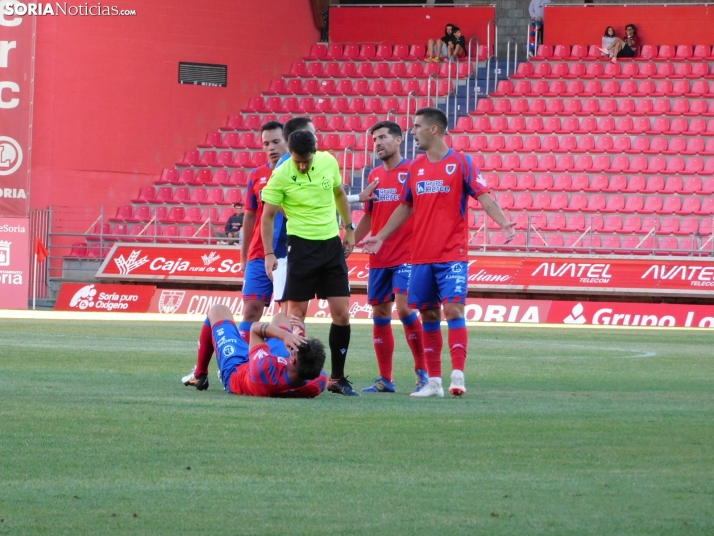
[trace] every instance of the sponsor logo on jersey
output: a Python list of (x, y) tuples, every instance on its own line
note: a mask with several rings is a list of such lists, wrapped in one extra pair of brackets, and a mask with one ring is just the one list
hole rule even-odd
[(375, 198), (374, 201), (377, 202), (390, 202), (399, 201), (400, 197), (399, 193), (396, 188), (381, 188), (374, 191)]
[(428, 181), (418, 181), (416, 184), (416, 189), (417, 195), (432, 194), (443, 193), (447, 193), (451, 190), (449, 186), (445, 186), (443, 180), (432, 180)]

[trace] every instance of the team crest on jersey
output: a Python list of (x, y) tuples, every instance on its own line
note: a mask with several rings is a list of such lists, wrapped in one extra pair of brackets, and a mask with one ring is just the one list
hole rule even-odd
[(460, 273), (462, 270), (462, 265), (459, 263), (455, 263), (451, 265), (451, 271), (454, 273)]
[(457, 166), (456, 164), (447, 164), (445, 167), (446, 172), (448, 175), (452, 175), (455, 171)]
[(401, 172), (399, 173), (398, 174), (398, 179), (401, 184), (404, 184), (406, 180), (407, 176), (407, 173), (405, 172)]

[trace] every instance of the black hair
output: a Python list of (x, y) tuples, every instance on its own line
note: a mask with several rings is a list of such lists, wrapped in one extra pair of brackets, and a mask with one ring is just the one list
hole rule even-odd
[(453, 33), (455, 26), (453, 23), (447, 23), (445, 26), (445, 34), (447, 33), (446, 30), (450, 25), (452, 28), (452, 33)]
[(626, 30), (628, 27), (632, 27), (633, 29), (633, 35), (637, 35), (637, 30), (635, 25), (631, 23), (629, 24), (627, 24), (625, 28)]
[(261, 126), (261, 133), (264, 131), (270, 131), (278, 129), (282, 130), (284, 129), (284, 125), (278, 121), (269, 121)]
[(611, 29), (613, 29), (613, 37), (616, 36), (616, 32), (614, 28), (615, 27), (609, 26), (605, 29), (604, 36), (605, 37), (610, 37), (608, 34), (608, 30)]
[(311, 132), (304, 130), (298, 130), (291, 133), (288, 138), (288, 145), (289, 151), (303, 157), (310, 154), (314, 154), (317, 150), (315, 137)]
[(455, 26), (453, 26), (452, 29), (452, 34), (454, 34), (458, 31), (462, 31), (461, 30), (459, 27)]
[(301, 130), (306, 129), (308, 124), (312, 122), (310, 118), (306, 117), (297, 117), (291, 119), (287, 121), (283, 127), (283, 131), (285, 139), (289, 139), (290, 136), (293, 132)]
[(243, 203), (237, 202), (233, 204), (234, 209), (236, 207), (242, 207), (244, 206)]
[(378, 130), (383, 128), (387, 129), (389, 134), (393, 135), (395, 137), (403, 137), (403, 132), (401, 128), (397, 123), (390, 121), (382, 121), (377, 123), (368, 130), (371, 135)]
[(298, 348), (297, 355), (297, 370), (299, 377), (303, 380), (310, 380), (318, 378), (323, 368), (326, 357), (325, 348), (322, 342), (314, 338), (310, 338)]
[(415, 116), (423, 116), (429, 124), (434, 124), (438, 126), (443, 133), (445, 133), (448, 127), (448, 124), (446, 116), (443, 111), (437, 108), (431, 107), (425, 107), (427, 108), (422, 108), (416, 111)]

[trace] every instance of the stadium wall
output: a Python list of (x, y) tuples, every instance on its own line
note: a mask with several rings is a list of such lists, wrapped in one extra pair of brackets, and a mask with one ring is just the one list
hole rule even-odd
[[(170, 167), (182, 158), (184, 151), (203, 141), (207, 132), (224, 124), (228, 115), (244, 107), (250, 97), (267, 88), (270, 80), (287, 71), (292, 61), (307, 53), (310, 47), (320, 36), (314, 25), (310, 0), (273, 0), (268, 10), (263, 3), (225, 0), (203, 3), (180, 0), (136, 0), (119, 5), (120, 9), (135, 9), (136, 17), (45, 16), (37, 18), (34, 124), (34, 144), (32, 158), (31, 208), (44, 210), (49, 204), (71, 206), (115, 206), (126, 203), (143, 186), (158, 177), (163, 167)], [(228, 65), (228, 86), (224, 88), (178, 84), (178, 61)]]
[(639, 5), (598, 6), (578, 5), (556, 6), (546, 6), (544, 40), (545, 44), (599, 44), (606, 27), (612, 25), (620, 36), (624, 35), (625, 25), (632, 23), (637, 27), (640, 44), (691, 44), (711, 44), (714, 24), (714, 6), (704, 5), (678, 5), (645, 6)]

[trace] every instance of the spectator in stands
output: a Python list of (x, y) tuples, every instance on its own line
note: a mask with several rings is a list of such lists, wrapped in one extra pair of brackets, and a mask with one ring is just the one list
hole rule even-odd
[(614, 54), (611, 61), (615, 63), (618, 57), (623, 58), (634, 58), (637, 54), (638, 49), (636, 28), (633, 23), (626, 26), (626, 35), (624, 39), (616, 38), (615, 44), (613, 50)]
[(612, 26), (608, 26), (602, 38), (602, 46), (600, 49), (603, 55), (611, 58), (615, 56), (614, 50), (615, 44), (618, 39), (615, 32), (614, 28)]
[(431, 62), (438, 62), (442, 57), (445, 58), (449, 57), (449, 47), (453, 39), (453, 34), (454, 26), (451, 22), (445, 25), (445, 35), (436, 41), (436, 42), (432, 39), (429, 40), (427, 46), (427, 55), (424, 61)]
[(454, 61), (454, 57), (460, 57), (464, 55), (466, 47), (466, 38), (462, 34), (460, 28), (454, 26), (453, 31), (453, 37), (451, 41), (448, 46), (448, 53), (449, 61)]
[(225, 230), (226, 236), (230, 239), (230, 243), (238, 243), (243, 224), (244, 216), (243, 209), (244, 207), (242, 203), (237, 202), (233, 205), (235, 212), (228, 220), (225, 226)]
[(546, 4), (550, 4), (552, 0), (531, 0), (529, 7), (529, 14), (532, 20), (532, 27), (534, 25), (538, 33), (537, 41), (535, 45), (541, 44), (543, 42), (544, 24), (544, 8)]

